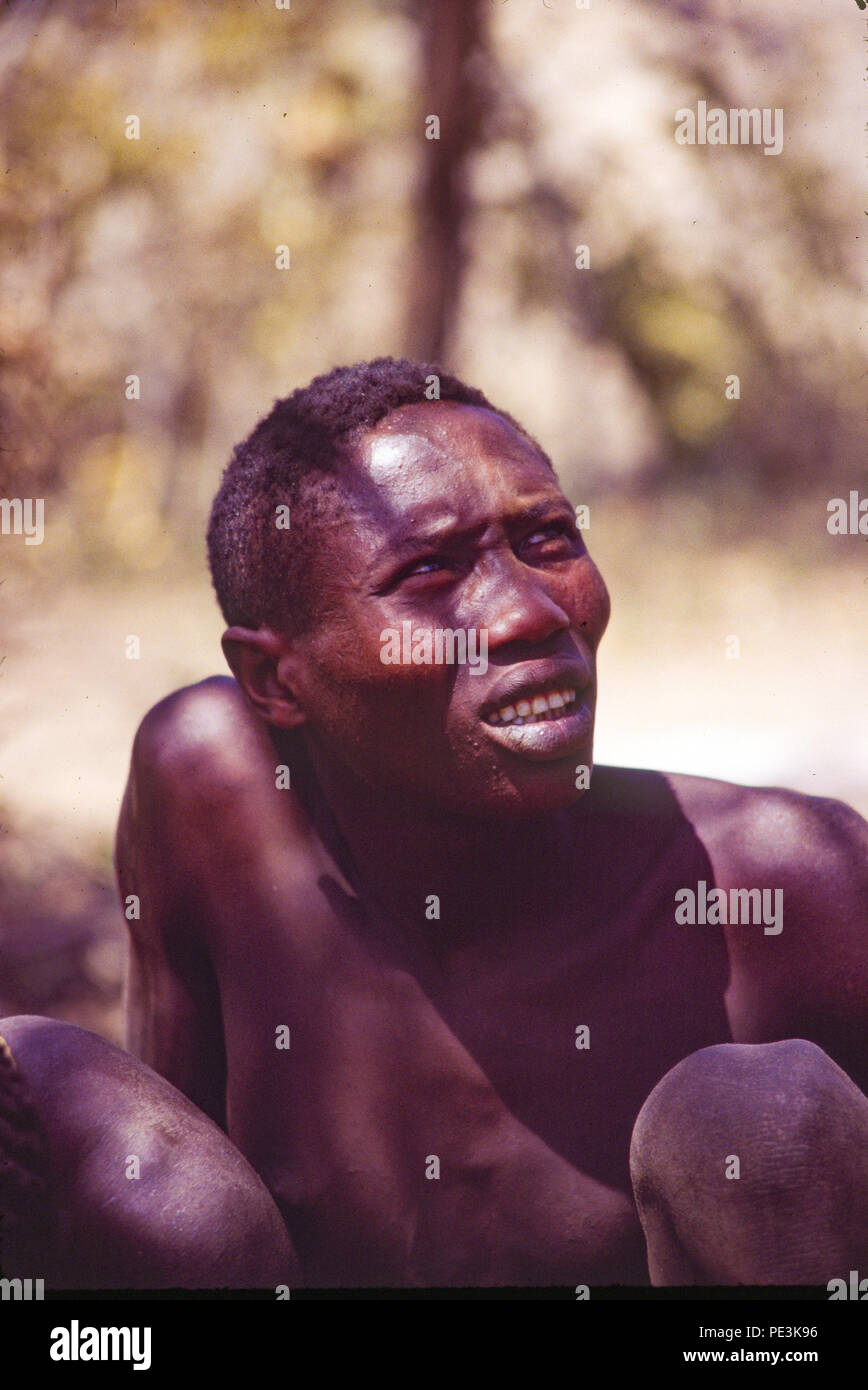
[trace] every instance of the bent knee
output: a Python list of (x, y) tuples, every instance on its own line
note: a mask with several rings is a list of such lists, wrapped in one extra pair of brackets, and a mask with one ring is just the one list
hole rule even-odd
[(53, 1252), (33, 1251), (48, 1260), (54, 1282), (66, 1287), (265, 1286), (297, 1275), (295, 1258), (285, 1225), (264, 1183), (222, 1130), (165, 1080), (115, 1045), (70, 1023), (30, 1016), (0, 1020), (0, 1035), (6, 1040), (14, 1066), (27, 1087), (45, 1137), (51, 1171), (51, 1202), (60, 1225)]
[(828, 1153), (840, 1148), (847, 1152), (866, 1128), (868, 1102), (852, 1081), (822, 1049), (805, 1039), (789, 1039), (767, 1044), (722, 1044), (700, 1050), (681, 1061), (660, 1080), (640, 1110), (632, 1134), (630, 1159), (634, 1185), (640, 1190), (650, 1182), (669, 1184), (688, 1181), (687, 1174), (724, 1161), (727, 1155), (764, 1153), (763, 1172), (775, 1171), (775, 1157), (790, 1171), (799, 1165), (800, 1157), (822, 1144)]
[(54, 1069), (62, 1060), (74, 1058), (78, 1052), (85, 1056), (94, 1049), (120, 1051), (106, 1040), (70, 1022), (40, 1015), (17, 1015), (0, 1020), (0, 1034), (9, 1045), (14, 1064), (32, 1081), (38, 1081), (41, 1076), (57, 1079)]
[(654, 1283), (733, 1282), (819, 1282), (851, 1246), (861, 1250), (865, 1241), (868, 1180), (868, 1101), (845, 1073), (817, 1046), (800, 1038), (768, 1044), (715, 1046), (691, 1055), (666, 1074), (650, 1094), (635, 1123), (629, 1161), (634, 1191), (649, 1250), (649, 1265)]

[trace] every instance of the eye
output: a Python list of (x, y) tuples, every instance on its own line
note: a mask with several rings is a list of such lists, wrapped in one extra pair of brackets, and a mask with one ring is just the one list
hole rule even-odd
[(410, 562), (400, 570), (393, 580), (393, 585), (399, 585), (409, 581), (420, 579), (440, 578), (450, 572), (453, 567), (446, 556), (440, 555), (426, 555)]
[(539, 553), (542, 549), (543, 558), (558, 558), (574, 553), (580, 542), (580, 538), (573, 522), (563, 519), (559, 519), (538, 527), (522, 542), (522, 548), (531, 547)]
[(444, 567), (441, 560), (435, 556), (429, 556), (414, 562), (403, 573), (402, 577), (436, 572)]

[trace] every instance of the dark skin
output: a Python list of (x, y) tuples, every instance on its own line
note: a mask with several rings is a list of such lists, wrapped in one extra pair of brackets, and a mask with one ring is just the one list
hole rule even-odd
[[(20, 1202), (0, 1215), (0, 1262), (7, 1277), (44, 1278), (49, 1289), (196, 1287), (203, 1288), (289, 1285), (297, 1281), (299, 1272), (283, 1222), (265, 1187), (224, 1133), (171, 1085), (121, 1049), (71, 1024), (47, 1018), (21, 1016), (0, 1020), (0, 1035), (11, 1052), (38, 1114), (46, 1145), (48, 1218), (36, 1236), (32, 1221), (20, 1220)], [(6, 1133), (0, 1125), (0, 1158)]]
[[(597, 767), (589, 791), (576, 790), (576, 767), (591, 766), (597, 647), (609, 617), (609, 597), (551, 469), (527, 440), (489, 410), (444, 403), (402, 407), (361, 438), (339, 474), (345, 501), (322, 531), (310, 580), (319, 606), (310, 632), (229, 628), (223, 646), (236, 680), (210, 680), (157, 705), (139, 730), (117, 844), (122, 894), (138, 894), (128, 995), (130, 1048), (219, 1122), (265, 1182), (286, 1222), (308, 1284), (647, 1283), (650, 1271), (627, 1168), (631, 1133), (643, 1101), (674, 1064), (717, 1044), (763, 1045), (798, 1035), (815, 1041), (864, 1089), (868, 975), (864, 947), (866, 826), (838, 803), (678, 776)], [(675, 925), (674, 893), (702, 878), (721, 887), (783, 889), (784, 929)], [(381, 633), (407, 620), (417, 627), (487, 629), (489, 668), (382, 664)], [(574, 688), (577, 714), (516, 735), (486, 717), (532, 691)], [(678, 1252), (667, 1261), (668, 1217), (653, 1278), (686, 1277)], [(290, 766), (293, 790), (275, 789), (275, 766)], [(704, 1281), (703, 1251), (689, 1258), (690, 1277)], [(275, 1049), (275, 1028), (291, 1028), (291, 1049)], [(577, 1026), (590, 1027), (590, 1047), (575, 1048)], [(439, 919), (425, 914), (430, 895), (439, 897)], [(425, 1178), (436, 1154), (440, 1179)]]

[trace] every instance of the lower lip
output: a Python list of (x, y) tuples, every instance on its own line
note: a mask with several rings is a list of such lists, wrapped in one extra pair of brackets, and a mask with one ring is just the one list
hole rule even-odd
[(491, 739), (518, 756), (539, 761), (556, 760), (578, 751), (591, 735), (593, 727), (593, 713), (587, 702), (581, 700), (571, 712), (557, 719), (522, 725), (492, 725), (483, 721), (486, 732)]

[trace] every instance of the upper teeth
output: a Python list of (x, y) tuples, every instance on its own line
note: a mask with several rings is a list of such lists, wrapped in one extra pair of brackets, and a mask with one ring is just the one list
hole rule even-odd
[(487, 722), (494, 724), (521, 724), (528, 720), (534, 720), (550, 713), (559, 711), (576, 700), (576, 690), (569, 688), (563, 688), (517, 701), (515, 705), (508, 704), (501, 707), (487, 716)]

